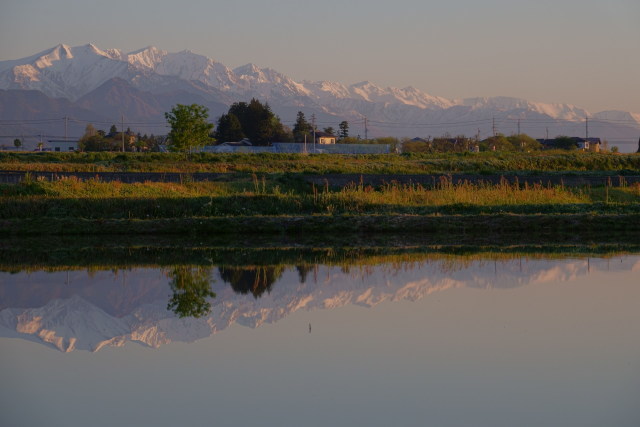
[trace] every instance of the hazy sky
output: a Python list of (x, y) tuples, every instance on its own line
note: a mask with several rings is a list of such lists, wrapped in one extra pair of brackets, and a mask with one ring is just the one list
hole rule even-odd
[(571, 103), (595, 112), (607, 109), (619, 109), (640, 112), (640, 1), (636, 0), (449, 0), (445, 1), (407, 0), (384, 1), (376, 0), (217, 0), (172, 1), (162, 0), (0, 0), (0, 60), (22, 58), (62, 43), (74, 46), (92, 42), (102, 48), (118, 48), (129, 51), (152, 45), (170, 51), (188, 49), (215, 59), (232, 68), (250, 62), (275, 69), (297, 80), (333, 80), (348, 84), (368, 80), (383, 86), (414, 86), (431, 94), (452, 98), (483, 96), (515, 96), (535, 101)]

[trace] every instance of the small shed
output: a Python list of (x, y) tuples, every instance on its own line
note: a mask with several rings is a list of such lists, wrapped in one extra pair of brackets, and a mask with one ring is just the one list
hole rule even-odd
[(315, 132), (316, 143), (321, 145), (332, 144), (336, 144), (336, 136), (325, 132), (319, 132)]

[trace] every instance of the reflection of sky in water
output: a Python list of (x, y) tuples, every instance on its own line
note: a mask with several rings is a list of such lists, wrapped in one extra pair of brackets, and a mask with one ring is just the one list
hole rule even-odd
[[(171, 342), (157, 350), (130, 343), (122, 348), (103, 347), (99, 352), (76, 351), (66, 354), (41, 344), (41, 339), (0, 339), (2, 350), (0, 412), (9, 425), (335, 425), (400, 425), (639, 426), (638, 397), (640, 393), (640, 343), (638, 336), (640, 289), (637, 278), (640, 256), (600, 259), (473, 261), (464, 266), (438, 261), (422, 264), (352, 268), (346, 272), (337, 267), (320, 267), (309, 272), (303, 284), (296, 269), (287, 269), (273, 286), (259, 298), (237, 293), (214, 272), (212, 315), (201, 319), (177, 319), (165, 310), (169, 293), (167, 276), (156, 270), (135, 270), (115, 276), (110, 272), (97, 272), (90, 287), (80, 285), (87, 280), (87, 272), (19, 274), (0, 274), (2, 308), (0, 319), (5, 326), (28, 308), (44, 313), (56, 302), (74, 300), (83, 312), (69, 312), (71, 305), (58, 307), (61, 318), (48, 325), (62, 327), (67, 318), (65, 334), (112, 336), (114, 330), (125, 336), (135, 330), (137, 340), (155, 345)], [(38, 299), (20, 294), (20, 286), (40, 290)], [(16, 336), (8, 328), (3, 329), (2, 336)], [(7, 301), (19, 301), (22, 308)]]

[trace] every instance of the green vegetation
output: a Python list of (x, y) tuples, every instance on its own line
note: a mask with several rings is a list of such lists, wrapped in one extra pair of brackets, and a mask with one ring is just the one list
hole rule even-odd
[(249, 103), (243, 102), (237, 102), (231, 105), (227, 114), (222, 115), (219, 120), (216, 135), (217, 142), (237, 141), (245, 137), (249, 139), (253, 145), (267, 145), (271, 142), (283, 142), (291, 140), (290, 131), (286, 130), (278, 118), (272, 111), (268, 104), (264, 104), (253, 98)]
[(398, 155), (346, 155), (324, 154), (306, 156), (302, 154), (229, 154), (195, 153), (188, 157), (180, 153), (55, 153), (51, 152), (37, 153), (0, 152), (0, 170), (12, 171), (85, 172), (170, 172), (191, 173), (202, 172), (225, 173), (234, 172), (277, 173), (303, 173), (314, 174), (337, 173), (376, 174), (399, 174), (500, 173), (515, 172), (529, 174), (543, 172), (597, 172), (638, 173), (640, 169), (640, 156), (636, 154), (613, 154), (554, 151), (543, 151), (530, 153), (516, 152), (448, 153), (409, 153)]
[(211, 274), (211, 269), (203, 267), (194, 267), (181, 265), (173, 267), (169, 273), (170, 281), (169, 285), (172, 291), (172, 295), (167, 305), (167, 310), (171, 310), (181, 318), (188, 317), (200, 318), (209, 314), (211, 310), (211, 304), (207, 299), (216, 297), (216, 295), (211, 289), (209, 281)]
[(293, 175), (253, 176), (236, 176), (232, 181), (167, 183), (138, 183), (104, 182), (94, 179), (83, 181), (76, 178), (67, 178), (54, 181), (35, 181), (30, 179), (18, 185), (0, 185), (0, 232), (4, 234), (113, 233), (173, 233), (196, 232), (232, 233), (240, 231), (270, 233), (305, 231), (311, 232), (357, 230), (389, 231), (416, 230), (443, 232), (461, 231), (482, 233), (491, 227), (514, 233), (542, 225), (548, 231), (576, 230), (588, 223), (589, 229), (636, 230), (640, 227), (640, 185), (628, 187), (581, 188), (535, 184), (531, 186), (503, 181), (496, 185), (463, 181), (455, 184), (445, 177), (430, 187), (414, 184), (387, 183), (376, 187), (354, 183), (341, 187), (317, 186)]
[(172, 151), (186, 152), (190, 152), (194, 149), (204, 146), (211, 140), (210, 135), (213, 129), (213, 124), (207, 122), (208, 116), (208, 109), (197, 104), (187, 105), (177, 104), (170, 112), (165, 113), (165, 117), (171, 128), (168, 136), (169, 142), (169, 146)]
[(432, 189), (418, 184), (403, 184), (389, 183), (376, 187), (360, 184), (351, 184), (340, 188), (318, 187), (285, 175), (271, 178), (254, 176), (227, 182), (144, 183), (124, 184), (120, 182), (104, 182), (94, 179), (83, 181), (76, 178), (66, 178), (55, 181), (29, 181), (16, 185), (0, 185), (0, 218), (7, 219), (25, 217), (25, 212), (34, 217), (125, 218), (171, 218), (249, 215), (388, 214), (422, 215), (441, 213), (478, 213), (509, 212), (520, 213), (596, 211), (619, 212), (640, 211), (640, 186), (604, 189), (574, 188), (555, 186), (510, 184), (505, 181), (497, 185), (463, 182), (455, 184), (444, 176)]
[[(351, 232), (413, 232), (439, 234), (525, 234), (530, 232), (569, 235), (623, 234), (639, 236), (640, 230), (640, 184), (627, 185), (640, 170), (640, 155), (625, 155), (539, 151), (534, 153), (509, 152), (341, 156), (337, 155), (157, 153), (0, 153), (0, 170), (28, 171), (20, 183), (0, 185), (0, 235), (205, 233), (228, 234), (240, 232), (259, 234)], [(99, 172), (136, 172), (158, 172), (152, 178), (168, 182), (141, 182), (128, 184), (118, 181), (103, 181)], [(82, 177), (54, 175), (64, 171), (97, 173)], [(454, 180), (451, 173), (468, 173)], [(198, 172), (217, 172), (203, 178)], [(165, 180), (168, 172), (178, 173)], [(416, 174), (409, 180), (403, 174)], [(35, 172), (48, 171), (46, 177)]]
[(294, 141), (299, 143), (307, 141), (308, 142), (312, 142), (312, 138), (311, 134), (313, 130), (312, 125), (308, 123), (303, 112), (299, 111), (297, 114), (296, 121), (293, 128), (293, 133)]

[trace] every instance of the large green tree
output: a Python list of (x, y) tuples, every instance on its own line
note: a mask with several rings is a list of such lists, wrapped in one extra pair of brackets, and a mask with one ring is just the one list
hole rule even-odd
[(268, 103), (263, 104), (256, 99), (252, 99), (249, 103), (244, 102), (240, 102), (232, 104), (227, 115), (234, 115), (240, 123), (242, 129), (242, 133), (255, 145), (267, 145), (271, 142), (290, 140), (290, 136), (278, 118), (272, 111)]
[(167, 305), (167, 309), (172, 311), (181, 318), (188, 317), (192, 317), (197, 318), (208, 315), (211, 311), (211, 303), (207, 300), (210, 298), (215, 298), (216, 294), (211, 289), (210, 280), (211, 272), (210, 268), (203, 267), (177, 266), (169, 272), (170, 281), (169, 285), (172, 291), (172, 295)]
[(201, 105), (196, 104), (188, 105), (177, 104), (170, 112), (165, 113), (165, 117), (171, 128), (168, 136), (170, 144), (169, 146), (172, 151), (179, 151), (190, 152), (195, 148), (201, 147), (207, 144), (211, 139), (210, 135), (214, 126), (212, 123), (208, 123), (208, 109)]

